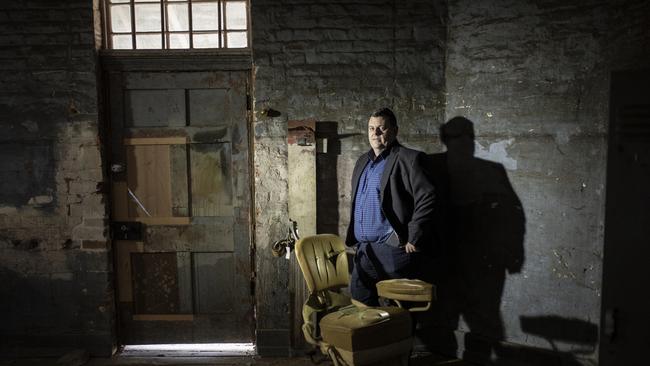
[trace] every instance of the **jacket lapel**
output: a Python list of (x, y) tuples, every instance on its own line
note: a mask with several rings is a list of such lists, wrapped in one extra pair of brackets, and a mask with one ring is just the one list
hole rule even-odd
[(384, 199), (384, 195), (385, 189), (388, 183), (389, 178), (391, 175), (396, 162), (400, 147), (399, 143), (396, 140), (394, 144), (391, 148), (390, 153), (386, 162), (386, 165), (383, 172), (381, 182), (381, 188), (380, 192), (381, 202), (383, 203)]
[(354, 202), (358, 188), (358, 186), (361, 174), (367, 163), (368, 159), (367, 154), (358, 159), (353, 171), (352, 182), (352, 199)]

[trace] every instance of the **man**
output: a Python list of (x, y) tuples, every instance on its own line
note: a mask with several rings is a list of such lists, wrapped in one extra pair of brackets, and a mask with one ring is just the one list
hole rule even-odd
[(379, 281), (392, 278), (413, 278), (417, 275), (414, 256), (428, 245), (429, 235), (433, 214), (434, 200), (433, 185), (423, 169), (425, 155), (421, 152), (404, 147), (397, 142), (398, 126), (394, 113), (386, 107), (373, 113), (368, 122), (368, 137), (371, 150), (359, 158), (353, 170), (352, 183), (352, 211), (345, 244), (350, 246), (357, 245), (354, 268), (351, 277), (350, 291), (353, 299), (370, 306), (378, 306), (378, 298), (375, 285)]

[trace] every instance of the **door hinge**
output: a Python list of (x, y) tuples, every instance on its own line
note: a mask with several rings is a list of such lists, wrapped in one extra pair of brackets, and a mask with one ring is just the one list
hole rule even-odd
[(604, 329), (604, 333), (609, 343), (613, 343), (616, 341), (617, 335), (618, 308), (609, 308), (605, 310)]

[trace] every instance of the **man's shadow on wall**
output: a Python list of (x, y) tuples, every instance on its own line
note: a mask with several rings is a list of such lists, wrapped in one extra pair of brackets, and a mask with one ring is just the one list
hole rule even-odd
[[(317, 233), (337, 233), (340, 231), (339, 224), (340, 219), (339, 210), (339, 182), (338, 178), (339, 170), (338, 166), (339, 158), (342, 152), (341, 143), (343, 139), (349, 138), (361, 135), (360, 133), (338, 134), (338, 122), (332, 121), (317, 121), (315, 132), (318, 146), (316, 158), (317, 223)], [(349, 184), (349, 182), (344, 182), (344, 184)]]
[[(428, 166), (436, 188), (437, 208), (436, 219), (435, 262), (425, 274), (425, 278), (436, 284), (438, 297), (431, 312), (422, 316), (423, 330), (418, 340), (427, 348), (434, 349), (455, 356), (459, 347), (454, 331), (459, 328), (461, 315), (466, 325), (463, 358), (487, 365), (492, 353), (506, 337), (500, 307), (506, 275), (520, 272), (524, 261), (524, 251), (525, 217), (521, 202), (512, 187), (505, 170), (501, 164), (474, 157), (474, 131), (472, 121), (462, 117), (456, 117), (441, 126), (440, 136), (447, 149), (445, 153), (428, 155)], [(432, 322), (433, 328), (427, 326), (426, 322)]]

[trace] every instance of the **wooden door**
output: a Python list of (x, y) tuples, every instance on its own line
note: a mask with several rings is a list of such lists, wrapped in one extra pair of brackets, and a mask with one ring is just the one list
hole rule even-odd
[(246, 72), (120, 72), (108, 72), (111, 152), (112, 221), (116, 269), (120, 340), (122, 344), (243, 342), (252, 342), (254, 320), (251, 287), (249, 160), (247, 102), (248, 76)]

